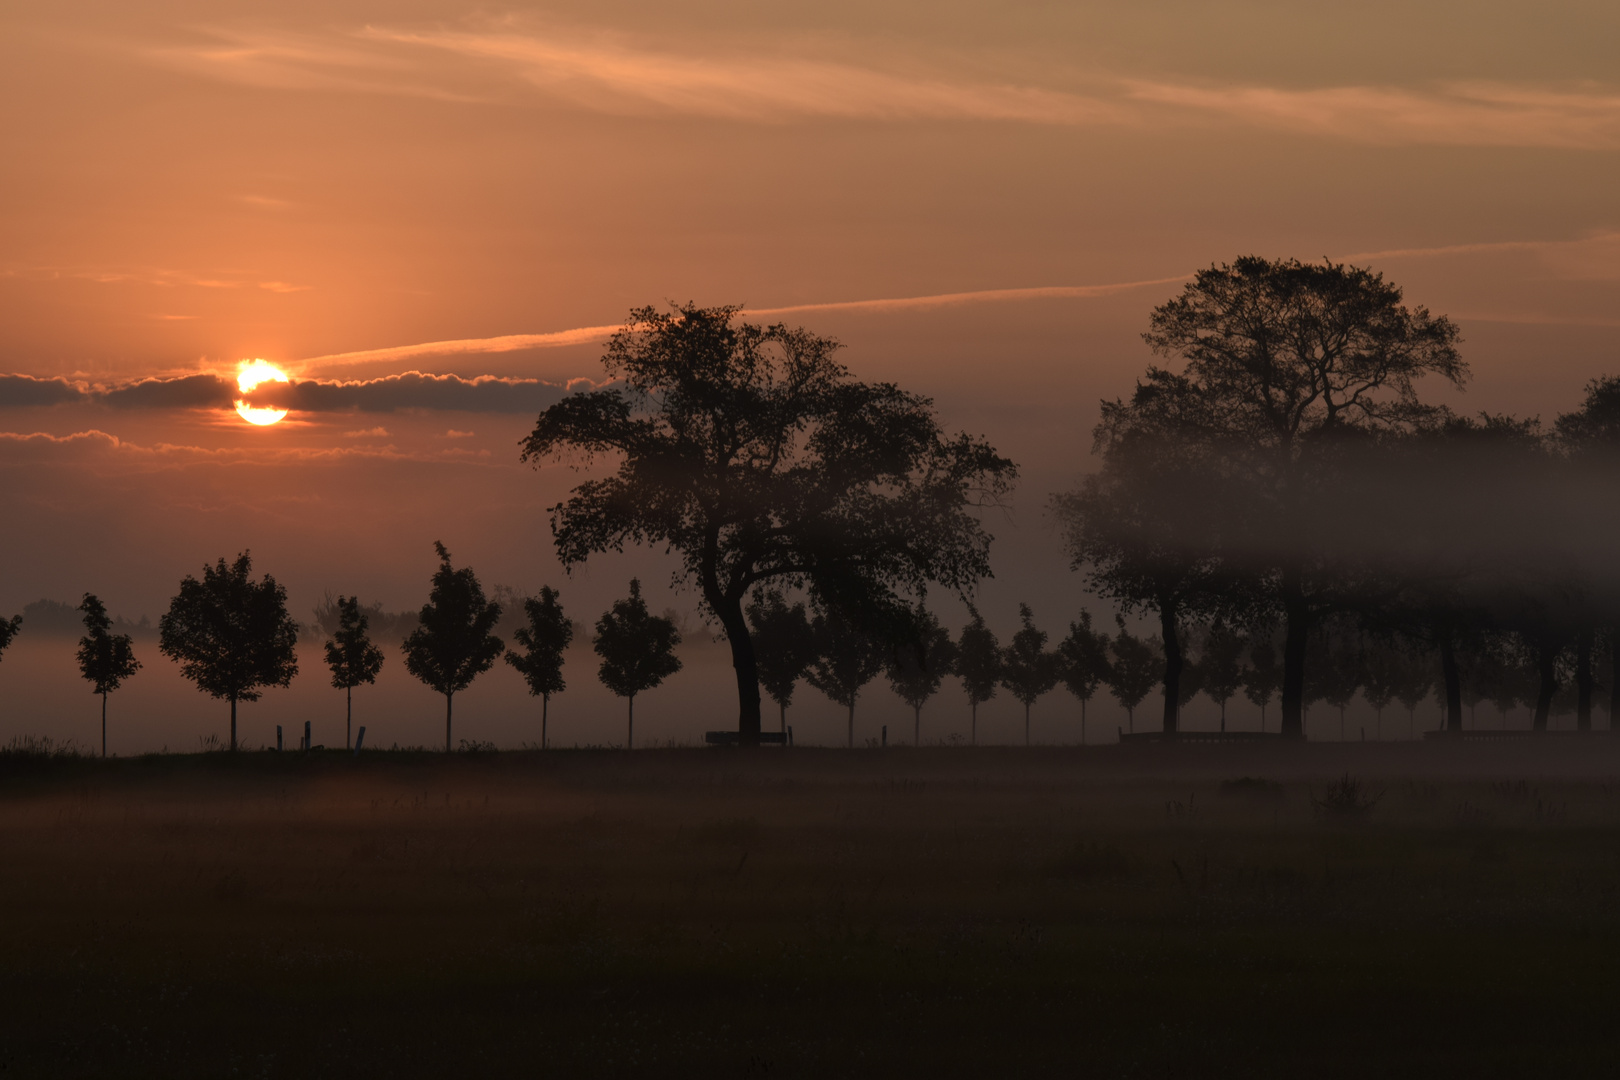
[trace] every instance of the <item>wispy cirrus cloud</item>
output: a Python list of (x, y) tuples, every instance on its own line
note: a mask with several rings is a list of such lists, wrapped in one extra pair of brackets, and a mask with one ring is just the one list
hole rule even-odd
[(1557, 85), (1478, 81), (1401, 85), (1292, 86), (1133, 78), (1116, 72), (1062, 70), (1034, 63), (1003, 68), (1019, 74), (1000, 78), (963, 70), (953, 58), (886, 53), (880, 62), (850, 54), (830, 55), (823, 44), (705, 46), (691, 49), (576, 27), (542, 27), (528, 19), (468, 20), (459, 27), (368, 26), (321, 36), (221, 28), (204, 29), (198, 43), (145, 50), (148, 59), (200, 75), (263, 88), (399, 94), (470, 103), (534, 98), (612, 114), (697, 116), (753, 124), (825, 119), (883, 122), (928, 120), (1023, 123), (1072, 127), (1183, 128), (1217, 123), (1365, 143), (1610, 150), (1620, 148), (1620, 89), (1586, 81)]
[(138, 284), (163, 288), (188, 287), (211, 289), (229, 289), (257, 288), (279, 293), (308, 291), (312, 287), (278, 280), (258, 280), (259, 276), (250, 272), (230, 271), (206, 273), (146, 267), (66, 266), (13, 266), (0, 269), (0, 277), (37, 281), (80, 280), (101, 284)]

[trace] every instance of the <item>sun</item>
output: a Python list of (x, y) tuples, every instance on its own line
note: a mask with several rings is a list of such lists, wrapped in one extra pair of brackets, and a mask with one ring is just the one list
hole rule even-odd
[[(242, 360), (237, 379), (239, 390), (244, 396), (250, 393), (260, 384), (267, 381), (285, 383), (289, 381), (288, 376), (276, 366), (262, 359)], [(286, 416), (288, 409), (249, 406), (244, 399), (237, 399), (234, 404), (239, 415), (252, 424), (262, 426), (275, 424)]]

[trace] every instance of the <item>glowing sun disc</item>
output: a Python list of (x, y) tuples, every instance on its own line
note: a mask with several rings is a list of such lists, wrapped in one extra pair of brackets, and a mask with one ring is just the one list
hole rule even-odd
[[(262, 382), (269, 381), (284, 383), (289, 381), (288, 376), (277, 367), (262, 359), (241, 362), (237, 380), (240, 393), (247, 395)], [(236, 411), (245, 420), (254, 425), (263, 426), (272, 425), (284, 418), (288, 409), (249, 406), (244, 399), (237, 399), (234, 403)]]

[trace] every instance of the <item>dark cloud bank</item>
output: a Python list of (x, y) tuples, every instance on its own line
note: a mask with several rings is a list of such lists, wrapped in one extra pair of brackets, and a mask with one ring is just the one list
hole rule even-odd
[[(354, 381), (295, 380), (288, 383), (264, 383), (246, 398), (253, 406), (285, 408), (303, 412), (359, 412), (382, 413), (413, 409), (420, 410), (520, 414), (540, 412), (564, 396), (566, 387), (531, 379), (484, 376), (468, 379), (457, 376), (409, 372), (370, 380)], [(42, 379), (24, 375), (0, 375), (0, 408), (78, 404), (99, 404), (120, 409), (230, 408), (243, 396), (232, 378), (201, 374), (164, 379), (149, 379), (108, 387), (89, 387), (60, 378)]]

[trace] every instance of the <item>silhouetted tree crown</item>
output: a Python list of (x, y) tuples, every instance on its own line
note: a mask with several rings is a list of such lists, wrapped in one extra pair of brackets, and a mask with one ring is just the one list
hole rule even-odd
[(937, 692), (943, 680), (951, 671), (955, 662), (956, 646), (948, 631), (942, 627), (936, 615), (919, 602), (911, 613), (910, 624), (890, 652), (886, 665), (887, 676), (894, 692), (914, 711), (914, 745), (920, 745), (920, 716), (922, 707)]
[(361, 608), (357, 596), (341, 597), (337, 598), (339, 621), (337, 630), (324, 645), (326, 660), (332, 674), (333, 688), (349, 690), (362, 684), (373, 684), (384, 660), (383, 654), (370, 640), (368, 634), (368, 616)]
[(446, 697), (446, 751), (451, 750), (451, 710), (453, 695), (467, 687), (477, 676), (489, 670), (504, 651), (504, 643), (491, 632), (500, 619), (501, 605), (487, 600), (475, 572), (469, 567), (453, 568), (450, 554), (441, 542), (434, 541), (441, 565), (433, 575), (429, 601), (420, 610), (417, 627), (401, 645), (410, 674)]
[(16, 615), (8, 619), (0, 618), (0, 657), (4, 652), (20, 630), (23, 621), (21, 615)]
[(1116, 617), (1117, 631), (1110, 642), (1111, 659), (1108, 681), (1111, 693), (1127, 711), (1131, 726), (1134, 731), (1134, 710), (1160, 682), (1162, 652), (1156, 640), (1137, 637), (1127, 630), (1122, 618)]
[(928, 400), (886, 383), (859, 383), (832, 357), (839, 343), (798, 329), (742, 323), (737, 307), (702, 308), (688, 303), (669, 312), (641, 307), (611, 340), (603, 362), (617, 385), (567, 397), (546, 411), (523, 444), (523, 461), (569, 454), (614, 456), (614, 474), (582, 483), (551, 514), (558, 555), (567, 567), (629, 543), (663, 544), (674, 551), (730, 643), (739, 692), (739, 730), (745, 744), (757, 741), (760, 714), (757, 661), (743, 610), (744, 599), (760, 584), (804, 585), (819, 604), (894, 612), (930, 581), (961, 591), (989, 574), (989, 538), (972, 509), (1002, 499), (1015, 477), (1014, 465), (981, 440), (943, 432)]
[(815, 645), (810, 622), (804, 603), (799, 602), (789, 605), (780, 589), (757, 590), (746, 612), (750, 626), (761, 687), (779, 707), (781, 722), (785, 728), (785, 712), (791, 704), (796, 684), (805, 674), (815, 655)]
[(201, 581), (187, 574), (160, 623), (160, 651), (180, 664), (182, 675), (196, 683), (201, 691), (231, 704), (231, 749), (236, 749), (236, 703), (258, 700), (263, 686), (288, 686), (298, 670), (295, 648), (299, 627), (286, 608), (286, 591), (267, 573), (257, 583), (251, 579), (251, 555), (244, 550), (229, 566), (222, 556), (214, 567), (205, 566)]
[[(1310, 630), (1319, 620), (1347, 609), (1366, 588), (1353, 566), (1334, 563), (1332, 537), (1318, 528), (1317, 508), (1333, 500), (1340, 486), (1334, 473), (1342, 445), (1377, 434), (1413, 431), (1439, 422), (1445, 411), (1419, 401), (1416, 383), (1429, 374), (1460, 386), (1468, 373), (1456, 347), (1458, 331), (1449, 320), (1403, 304), (1401, 290), (1370, 271), (1328, 262), (1313, 264), (1248, 257), (1200, 271), (1180, 296), (1154, 309), (1145, 339), (1158, 355), (1185, 361), (1181, 372), (1151, 367), (1128, 401), (1105, 402), (1096, 438), (1100, 449), (1140, 441), (1171, 446), (1169, 480), (1173, 492), (1188, 467), (1220, 479), (1215, 556), (1243, 561), (1236, 574), (1262, 587), (1261, 598), (1284, 619), (1282, 731), (1301, 735), (1306, 647)], [(1165, 629), (1166, 681), (1173, 681), (1178, 641)], [(1185, 568), (1194, 573), (1212, 553), (1195, 545)], [(1147, 516), (1150, 526), (1165, 515)]]
[(673, 621), (665, 617), (651, 615), (642, 596), (639, 579), (631, 579), (629, 597), (617, 601), (597, 622), (594, 648), (602, 660), (598, 675), (604, 686), (618, 696), (629, 697), (656, 687), (666, 678), (680, 670), (683, 664), (673, 651), (682, 638)]
[(575, 636), (573, 626), (560, 605), (558, 591), (543, 585), (538, 596), (524, 599), (525, 624), (513, 631), (513, 639), (525, 650), (521, 653), (514, 650), (506, 653), (506, 662), (522, 674), (532, 695), (546, 698), (567, 688), (562, 672), (565, 652)]
[(1021, 626), (1002, 655), (1000, 682), (1025, 706), (1026, 744), (1029, 740), (1029, 719), (1031, 706), (1040, 697), (1054, 688), (1060, 677), (1060, 663), (1058, 655), (1045, 649), (1049, 635), (1035, 626), (1032, 611), (1027, 604), (1020, 603)]
[(104, 696), (118, 689), (124, 680), (134, 675), (142, 666), (133, 653), (131, 636), (111, 634), (112, 622), (103, 603), (94, 594), (86, 593), (81, 603), (86, 633), (80, 640), (77, 658), (83, 677), (92, 684), (93, 693)]
[(848, 724), (848, 745), (853, 747), (854, 711), (861, 690), (883, 671), (889, 650), (887, 643), (863, 624), (841, 609), (832, 608), (816, 613), (812, 623), (812, 635), (815, 646), (815, 656), (806, 673), (806, 680), (835, 703), (846, 708)]

